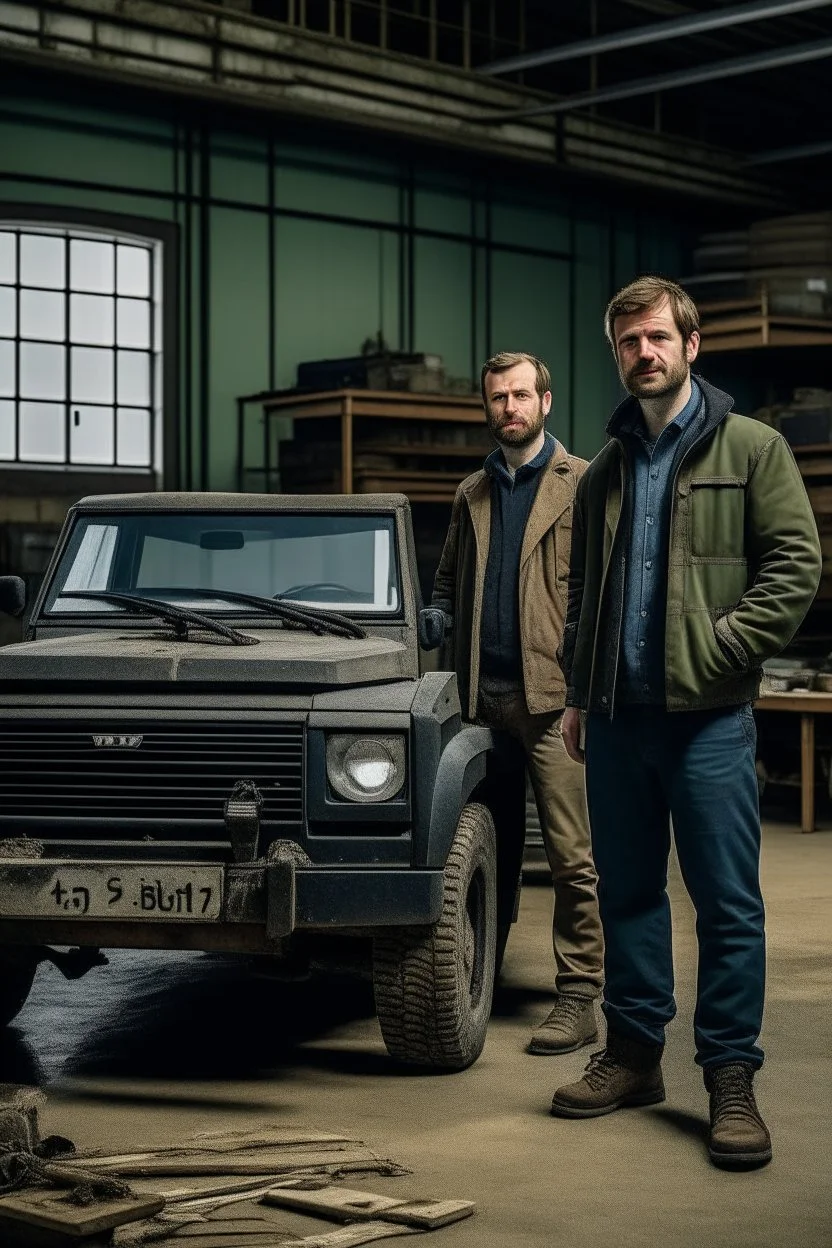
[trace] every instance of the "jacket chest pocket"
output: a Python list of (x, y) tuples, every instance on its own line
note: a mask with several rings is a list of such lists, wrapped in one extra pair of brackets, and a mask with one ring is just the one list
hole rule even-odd
[(745, 555), (745, 481), (737, 478), (710, 477), (690, 480), (690, 546), (692, 554), (699, 557), (743, 559)]

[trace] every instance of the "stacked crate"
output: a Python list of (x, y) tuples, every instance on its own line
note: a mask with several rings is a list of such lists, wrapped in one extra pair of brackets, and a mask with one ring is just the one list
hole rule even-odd
[(698, 300), (732, 302), (765, 300), (768, 312), (781, 317), (832, 318), (832, 212), (819, 212), (766, 219), (754, 223), (746, 230), (712, 232), (701, 235), (693, 253), (694, 273), (684, 281)]

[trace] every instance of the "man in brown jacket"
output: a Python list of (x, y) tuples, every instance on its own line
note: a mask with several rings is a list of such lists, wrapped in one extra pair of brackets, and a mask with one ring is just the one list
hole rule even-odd
[(602, 986), (603, 948), (582, 770), (566, 753), (559, 728), (567, 690), (556, 656), (565, 619), (573, 498), (586, 462), (570, 455), (544, 427), (552, 396), (547, 366), (531, 354), (503, 352), (488, 360), (482, 368), (481, 385), (487, 423), (498, 445), (480, 470), (462, 482), (455, 497), (450, 525), (434, 584), (432, 603), (450, 618), (453, 656), (464, 717), (506, 730), (522, 744), (536, 801), (555, 892), (553, 939), (556, 969), (554, 1009), (532, 1035), (529, 1052), (543, 1054), (567, 1053), (597, 1039), (594, 1001)]

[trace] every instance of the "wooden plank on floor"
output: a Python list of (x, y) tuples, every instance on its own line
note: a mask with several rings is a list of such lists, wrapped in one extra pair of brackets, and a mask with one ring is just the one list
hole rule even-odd
[(475, 1205), (472, 1201), (447, 1199), (448, 1200), (419, 1200), (409, 1201), (391, 1209), (383, 1215), (385, 1220), (404, 1223), (415, 1228), (430, 1230), (444, 1226), (471, 1216), (475, 1211)]
[(164, 1198), (151, 1195), (133, 1196), (110, 1201), (98, 1201), (85, 1206), (74, 1203), (68, 1198), (66, 1192), (53, 1189), (31, 1189), (0, 1198), (0, 1243), (5, 1242), (5, 1236), (13, 1232), (19, 1236), (21, 1226), (29, 1226), (57, 1233), (78, 1241), (129, 1223), (154, 1216), (164, 1208)]
[(198, 1136), (181, 1144), (128, 1153), (106, 1154), (99, 1151), (78, 1151), (66, 1160), (70, 1165), (91, 1161), (97, 1166), (117, 1168), (123, 1164), (131, 1164), (157, 1158), (185, 1157), (232, 1153), (257, 1154), (266, 1149), (278, 1149), (288, 1152), (303, 1152), (323, 1145), (332, 1149), (360, 1146), (362, 1142), (343, 1135), (286, 1131), (282, 1133), (218, 1133), (215, 1138)]
[(474, 1203), (466, 1200), (402, 1199), (333, 1185), (319, 1190), (275, 1189), (264, 1195), (261, 1202), (314, 1215), (347, 1221), (364, 1220), (379, 1218), (423, 1229), (434, 1229), (468, 1217), (475, 1211)]
[(275, 1189), (269, 1192), (262, 1198), (263, 1203), (323, 1217), (344, 1221), (353, 1221), (357, 1219), (369, 1220), (385, 1211), (406, 1203), (402, 1199), (336, 1186), (329, 1186), (319, 1190)]
[(394, 1224), (386, 1221), (371, 1221), (353, 1224), (320, 1234), (314, 1234), (297, 1240), (274, 1244), (276, 1248), (303, 1248), (353, 1248), (377, 1240), (407, 1234), (420, 1233), (412, 1227)]
[(259, 1149), (246, 1153), (218, 1154), (163, 1154), (143, 1155), (137, 1160), (110, 1159), (86, 1161), (86, 1170), (100, 1169), (102, 1173), (113, 1173), (125, 1178), (243, 1175), (279, 1175), (301, 1170), (309, 1171), (365, 1164), (369, 1167), (384, 1161), (367, 1148), (345, 1148), (332, 1149), (286, 1150)]
[(216, 1132), (201, 1132), (191, 1136), (184, 1146), (221, 1152), (267, 1147), (307, 1146), (315, 1144), (358, 1144), (362, 1142), (343, 1134), (291, 1129), (260, 1128), (246, 1131), (241, 1130)]

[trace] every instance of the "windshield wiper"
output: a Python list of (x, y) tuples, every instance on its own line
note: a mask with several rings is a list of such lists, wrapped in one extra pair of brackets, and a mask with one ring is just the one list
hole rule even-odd
[(288, 627), (307, 630), (319, 635), (326, 633), (356, 639), (363, 639), (367, 637), (366, 631), (354, 621), (348, 617), (324, 608), (312, 607), (289, 602), (279, 597), (271, 598), (243, 592), (212, 588), (203, 590), (171, 588), (171, 593), (202, 598), (217, 597), (227, 601), (252, 606), (277, 617)]
[(217, 634), (238, 645), (258, 644), (258, 639), (242, 633), (205, 615), (185, 609), (157, 599), (123, 592), (92, 590), (64, 590), (58, 596), (105, 601), (136, 610), (138, 614), (161, 619), (172, 626), (177, 639), (189, 640), (189, 627), (198, 628)]

